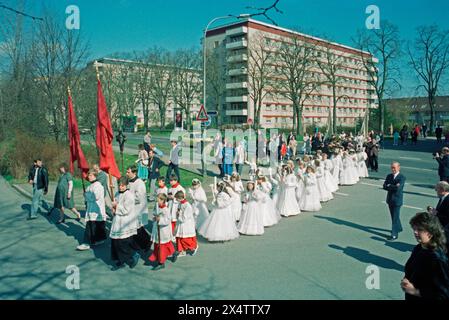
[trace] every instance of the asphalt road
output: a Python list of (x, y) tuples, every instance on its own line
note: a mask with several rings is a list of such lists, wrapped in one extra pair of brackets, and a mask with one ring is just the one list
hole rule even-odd
[[(279, 224), (265, 230), (264, 236), (242, 236), (238, 239), (224, 244), (208, 243), (201, 238), (199, 244), (200, 248), (196, 256), (179, 258), (175, 264), (168, 262), (166, 269), (154, 272), (141, 261), (135, 269), (122, 269), (116, 272), (110, 272), (110, 242), (91, 251), (78, 252), (74, 249), (82, 239), (83, 225), (71, 219), (63, 225), (55, 225), (52, 219), (42, 216), (32, 221), (25, 221), (31, 202), (15, 191), (0, 176), (0, 244), (0, 299), (252, 299), (404, 299), (399, 284), (403, 274), (403, 267), (415, 243), (408, 221), (417, 212), (429, 205), (436, 205), (437, 199), (432, 188), (437, 181), (436, 163), (432, 158), (431, 152), (437, 149), (435, 141), (428, 141), (417, 146), (398, 147), (394, 149), (387, 147), (380, 156), (380, 171), (356, 185), (340, 188), (334, 200), (324, 205), (322, 211), (315, 213), (303, 213), (295, 217), (283, 218)], [(389, 170), (389, 163), (394, 160), (401, 162), (403, 174), (407, 177), (405, 204), (401, 212), (401, 219), (405, 230), (396, 242), (389, 242), (384, 239), (389, 234), (390, 222), (387, 206), (383, 203), (386, 195), (381, 186)], [(78, 266), (80, 273), (80, 290), (71, 290), (66, 287), (67, 266)], [(380, 289), (368, 289), (366, 285), (368, 266), (379, 267)]]

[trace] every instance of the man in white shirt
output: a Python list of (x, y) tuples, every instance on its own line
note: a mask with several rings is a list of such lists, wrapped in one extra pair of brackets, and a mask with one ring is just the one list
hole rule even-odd
[(172, 148), (170, 151), (170, 158), (166, 176), (167, 180), (169, 179), (173, 170), (178, 179), (179, 182), (180, 180), (179, 167), (179, 147), (176, 140), (172, 140), (171, 142)]

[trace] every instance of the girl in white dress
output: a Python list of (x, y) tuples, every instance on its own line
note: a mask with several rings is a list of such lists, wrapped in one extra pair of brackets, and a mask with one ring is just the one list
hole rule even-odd
[[(236, 184), (236, 180), (235, 176), (231, 176), (229, 179), (223, 180), (227, 183), (228, 191), (228, 192), (231, 197), (232, 202), (231, 207), (231, 209), (234, 215), (235, 219), (236, 222), (240, 220), (240, 218), (242, 210), (242, 205), (240, 193), (243, 191), (240, 189), (241, 181), (240, 184)], [(237, 187), (238, 189), (235, 188)]]
[(363, 148), (359, 148), (357, 153), (357, 157), (358, 169), (359, 177), (364, 178), (369, 177), (369, 175), (368, 170), (366, 165), (367, 155)]
[(235, 221), (235, 217), (231, 209), (232, 200), (225, 182), (219, 182), (213, 191), (215, 199), (214, 200), (215, 207), (209, 216), (198, 231), (198, 233), (208, 240), (211, 241), (227, 241), (235, 239), (239, 237), (239, 233), (236, 227)]
[(310, 166), (308, 166), (305, 173), (304, 178), (304, 182), (305, 186), (302, 198), (301, 205), (301, 210), (306, 211), (320, 211), (321, 207), (319, 195), (319, 191), (317, 185), (317, 180), (315, 175), (314, 168)]
[(262, 192), (263, 197), (260, 205), (260, 209), (263, 214), (263, 221), (264, 227), (268, 227), (272, 226), (276, 224), (280, 221), (281, 217), (279, 214), (278, 210), (276, 210), (275, 205), (273, 201), (270, 196), (272, 186), (270, 182), (268, 182), (265, 176), (258, 176), (258, 184), (257, 188)]
[(351, 149), (349, 152), (350, 157), (352, 160), (352, 165), (351, 174), (354, 185), (355, 184), (360, 180), (359, 176), (359, 172), (357, 156), (355, 152), (355, 150)]
[(321, 164), (320, 160), (316, 159), (315, 162), (317, 186), (318, 188), (320, 198), (320, 202), (326, 202), (333, 199), (333, 196), (329, 188), (327, 187), (325, 179), (325, 172), (324, 168)]
[(296, 174), (298, 183), (296, 189), (296, 200), (298, 201), (298, 205), (300, 203), (304, 189), (305, 185), (304, 186), (303, 176), (305, 172), (305, 166), (304, 162), (300, 161), (298, 161), (298, 168)]
[(335, 181), (331, 173), (333, 169), (333, 165), (332, 161), (328, 159), (328, 155), (325, 153), (323, 153), (322, 158), (323, 158), (322, 163), (321, 161), (324, 171), (324, 176), (325, 184), (328, 188), (330, 192), (335, 193), (338, 189), (338, 185)]
[(244, 208), (242, 212), (241, 219), (238, 225), (237, 229), (241, 234), (250, 235), (262, 235), (264, 232), (263, 214), (261, 208), (261, 203), (265, 196), (262, 191), (257, 189), (254, 182), (251, 181), (247, 183), (247, 192), (244, 197)]
[(272, 199), (274, 207), (274, 211), (275, 209), (277, 213), (279, 211), (278, 206), (280, 191), (280, 184), (281, 176), (280, 171), (281, 173), (281, 167), (278, 167), (277, 172), (275, 175), (275, 177), (272, 176), (271, 167), (270, 170), (270, 181), (272, 185)]
[(355, 184), (355, 182), (353, 178), (353, 173), (354, 167), (353, 162), (354, 162), (352, 158), (348, 153), (349, 152), (345, 151), (343, 152), (342, 163), (342, 169), (340, 175), (340, 185), (351, 185)]
[(342, 168), (342, 159), (340, 151), (338, 149), (334, 151), (334, 152), (331, 160), (333, 165), (332, 174), (334, 181), (338, 188), (338, 186), (340, 182), (340, 176)]
[(196, 222), (196, 228), (198, 231), (204, 222), (205, 222), (209, 215), (209, 212), (207, 206), (207, 199), (205, 191), (201, 186), (201, 182), (197, 179), (192, 179), (192, 188), (189, 189), (188, 192), (193, 202), (192, 205), (194, 210), (194, 214)]
[(284, 191), (281, 196), (279, 200), (279, 213), (283, 216), (287, 217), (290, 216), (297, 215), (301, 212), (298, 203), (296, 199), (296, 194), (295, 190), (297, 186), (297, 179), (292, 170), (288, 165), (284, 169), (282, 178), (281, 183), (284, 187)]

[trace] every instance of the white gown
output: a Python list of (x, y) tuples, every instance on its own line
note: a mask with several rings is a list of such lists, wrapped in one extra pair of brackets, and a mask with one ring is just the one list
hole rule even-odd
[(290, 174), (285, 177), (282, 183), (284, 187), (284, 191), (279, 199), (279, 214), (286, 217), (290, 216), (297, 215), (301, 212), (298, 203), (296, 199), (296, 194), (295, 190), (297, 185), (297, 179), (294, 174)]
[(327, 186), (325, 180), (324, 172), (324, 168), (320, 166), (316, 168), (316, 177), (318, 190), (319, 192), (320, 202), (326, 202), (333, 199), (333, 196), (331, 192)]
[(262, 191), (256, 190), (252, 192), (248, 192), (245, 196), (246, 203), (243, 207), (241, 218), (237, 227), (238, 231), (242, 234), (249, 235), (262, 235), (264, 232), (263, 214), (261, 208), (261, 203), (265, 197)]
[(342, 163), (342, 157), (339, 155), (335, 156), (331, 160), (333, 164), (332, 175), (336, 185), (338, 186), (340, 182), (340, 176), (342, 169), (343, 164)]
[(207, 199), (206, 194), (203, 188), (200, 186), (199, 188), (195, 189), (189, 189), (189, 193), (191, 198), (192, 198), (193, 202), (192, 207), (193, 205), (195, 219), (196, 223), (196, 229), (199, 230), (202, 225), (206, 220), (209, 216), (209, 212), (206, 203), (207, 203)]
[(220, 192), (216, 197), (216, 204), (214, 208), (209, 216), (203, 224), (199, 230), (198, 233), (208, 240), (211, 241), (227, 241), (235, 239), (239, 237), (239, 233), (236, 227), (234, 214), (231, 210), (231, 205), (232, 201), (230, 196), (224, 192)]
[(329, 159), (324, 160), (322, 163), (324, 170), (324, 175), (325, 183), (328, 188), (330, 192), (335, 193), (338, 189), (338, 184), (335, 180), (331, 173), (333, 169), (333, 162)]
[(278, 179), (275, 179), (271, 177), (270, 178), (273, 187), (272, 190), (272, 199), (274, 208), (278, 213), (278, 202), (280, 190), (280, 183)]
[(262, 197), (260, 205), (260, 210), (262, 211), (263, 221), (264, 227), (272, 226), (276, 224), (281, 220), (281, 216), (276, 208), (274, 203), (270, 196), (270, 194), (272, 187), (271, 183), (267, 182), (263, 182), (262, 184), (258, 186), (258, 187), (262, 193)]
[(352, 168), (351, 172), (352, 174), (352, 178), (355, 185), (360, 180), (359, 175), (359, 169), (358, 165), (357, 156), (356, 154), (352, 155), (351, 154), (352, 164)]
[(352, 158), (349, 156), (347, 156), (342, 158), (342, 169), (340, 175), (340, 185), (352, 185), (356, 183), (353, 178), (353, 175), (354, 167)]
[(304, 190), (305, 185), (304, 184), (303, 178), (305, 171), (305, 169), (302, 169), (298, 168), (297, 171), (297, 186), (295, 192), (296, 199), (298, 203), (299, 204), (301, 200)]
[(228, 188), (228, 191), (231, 197), (231, 201), (232, 201), (231, 205), (231, 209), (233, 213), (235, 221), (239, 221), (240, 219), (242, 208), (241, 198), (240, 193), (237, 192)]
[(301, 203), (301, 210), (306, 211), (320, 211), (321, 207), (319, 195), (319, 191), (317, 185), (317, 180), (315, 174), (311, 173), (305, 173), (304, 178), (305, 187)]
[(369, 175), (368, 170), (366, 165), (367, 155), (365, 152), (359, 152), (357, 155), (358, 165), (358, 169), (359, 177), (364, 178), (369, 177)]

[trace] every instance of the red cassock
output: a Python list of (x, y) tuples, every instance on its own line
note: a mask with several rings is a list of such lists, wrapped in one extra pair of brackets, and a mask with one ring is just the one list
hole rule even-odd
[(175, 221), (172, 221), (171, 223), (173, 236), (175, 233), (176, 223), (178, 222)]
[[(162, 244), (155, 243), (154, 246), (154, 250), (149, 258), (149, 261), (153, 262), (157, 260), (160, 264), (164, 264), (167, 258), (167, 257), (171, 256), (175, 253), (175, 249), (173, 244), (170, 240), (170, 242)], [(159, 250), (160, 252), (160, 257), (159, 254)]]
[(177, 236), (176, 241), (178, 252), (180, 252), (188, 250), (195, 250), (197, 247), (197, 240), (196, 235), (195, 237), (183, 238), (178, 237)]

